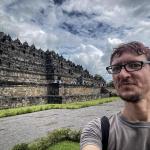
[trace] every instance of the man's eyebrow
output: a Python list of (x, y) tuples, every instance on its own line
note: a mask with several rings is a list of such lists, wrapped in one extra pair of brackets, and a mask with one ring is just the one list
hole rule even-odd
[(118, 65), (118, 66), (123, 64), (125, 63), (120, 62), (116, 62), (118, 63), (111, 64), (111, 66)]
[(137, 60), (133, 61), (133, 60), (130, 61), (118, 62), (111, 65), (120, 65), (130, 63), (135, 62), (139, 62)]

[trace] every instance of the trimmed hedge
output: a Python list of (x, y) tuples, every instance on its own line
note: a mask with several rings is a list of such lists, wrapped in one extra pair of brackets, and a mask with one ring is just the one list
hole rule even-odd
[(28, 143), (23, 143), (15, 145), (12, 150), (45, 150), (47, 149), (54, 144), (55, 144), (61, 141), (68, 140), (76, 142), (78, 142), (79, 144), (81, 131), (72, 130), (68, 128), (60, 128), (62, 129), (57, 129), (50, 133), (45, 137), (40, 138), (36, 140), (31, 143), (27, 144)]

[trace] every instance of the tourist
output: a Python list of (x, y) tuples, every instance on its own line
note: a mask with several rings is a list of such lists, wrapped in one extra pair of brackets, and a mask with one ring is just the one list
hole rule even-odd
[[(110, 59), (110, 66), (106, 67), (108, 73), (112, 74), (114, 85), (118, 95), (124, 102), (124, 106), (122, 110), (116, 114), (115, 114), (108, 118), (109, 119), (110, 129), (108, 123), (108, 132), (109, 136), (107, 145), (107, 137), (105, 140), (105, 149), (112, 150), (150, 150), (150, 49), (143, 44), (135, 41), (136, 42), (131, 42), (124, 44), (119, 45), (113, 52)], [(101, 119), (96, 119), (87, 124), (82, 132), (81, 137), (80, 146), (81, 150), (103, 150), (104, 148), (102, 144), (102, 134), (104, 131), (100, 129), (102, 128), (101, 123)], [(104, 132), (107, 133), (107, 131)]]

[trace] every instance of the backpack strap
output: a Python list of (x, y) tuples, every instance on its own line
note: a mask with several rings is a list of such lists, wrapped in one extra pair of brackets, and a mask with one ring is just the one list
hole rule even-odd
[(102, 150), (107, 150), (108, 145), (109, 131), (110, 126), (109, 119), (105, 116), (104, 115), (101, 119), (101, 124), (102, 138)]

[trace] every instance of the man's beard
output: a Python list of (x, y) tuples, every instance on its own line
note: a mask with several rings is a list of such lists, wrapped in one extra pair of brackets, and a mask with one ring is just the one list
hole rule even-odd
[(137, 85), (136, 82), (132, 82), (134, 81), (128, 79), (124, 79), (124, 80), (119, 81), (121, 82), (116, 83), (117, 87), (116, 89), (119, 89), (116, 91), (120, 92), (118, 94), (120, 97), (121, 98), (125, 101), (127, 102), (136, 103), (140, 101), (141, 99), (141, 94), (139, 92), (135, 91), (134, 92), (131, 86), (133, 86)]
[(131, 95), (126, 95), (124, 96), (120, 94), (119, 97), (121, 97), (124, 101), (128, 102), (135, 103), (139, 102), (141, 100), (141, 96), (139, 94)]

